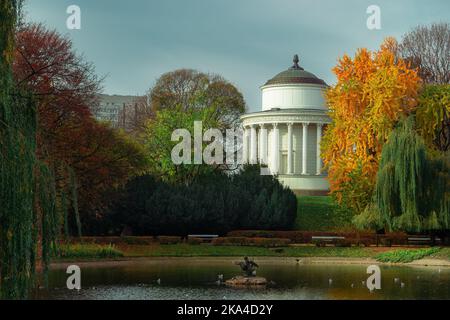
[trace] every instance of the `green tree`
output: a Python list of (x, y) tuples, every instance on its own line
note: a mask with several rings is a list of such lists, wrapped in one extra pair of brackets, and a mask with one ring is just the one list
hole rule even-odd
[(449, 157), (442, 157), (432, 158), (427, 152), (424, 141), (416, 132), (414, 126), (414, 117), (410, 116), (400, 122), (390, 135), (387, 142), (383, 148), (379, 170), (377, 175), (374, 202), (357, 220), (360, 226), (367, 225), (383, 225), (390, 230), (400, 230), (417, 232), (424, 231), (449, 230), (450, 224), (450, 174)]
[[(201, 121), (202, 127), (201, 138), (203, 138), (203, 132), (208, 129), (217, 127), (217, 122), (211, 116), (212, 109), (190, 110), (184, 111), (180, 108), (175, 109), (161, 110), (156, 113), (156, 118), (147, 123), (143, 137), (144, 144), (150, 161), (150, 171), (153, 175), (166, 181), (188, 184), (194, 181), (200, 175), (204, 173), (213, 171), (219, 167), (218, 165), (194, 164), (194, 125), (195, 121)], [(190, 164), (175, 164), (172, 158), (172, 151), (175, 146), (180, 144), (183, 140), (177, 141), (172, 141), (172, 134), (177, 129), (186, 129), (189, 133), (190, 137), (189, 150), (185, 150), (188, 154), (187, 156), (190, 160)], [(202, 148), (201, 153), (206, 145), (202, 140)], [(185, 156), (184, 151), (179, 153)]]
[(202, 73), (198, 71), (190, 69), (179, 69), (162, 75), (150, 91), (149, 98), (153, 111), (176, 109), (181, 108), (183, 112), (199, 110), (206, 108), (212, 109), (210, 116), (219, 124), (218, 128), (223, 129), (234, 127), (238, 124), (240, 115), (245, 112), (246, 106), (243, 96), (236, 87), (219, 75)]
[(424, 87), (419, 98), (419, 104), (416, 113), (417, 130), (424, 140), (429, 149), (439, 152), (446, 152), (450, 150), (450, 84), (445, 85), (428, 85)]

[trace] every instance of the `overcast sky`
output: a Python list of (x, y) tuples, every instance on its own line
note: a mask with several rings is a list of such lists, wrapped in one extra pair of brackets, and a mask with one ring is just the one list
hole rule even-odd
[[(416, 25), (442, 21), (450, 22), (450, 0), (246, 0), (27, 0), (26, 9), (28, 20), (39, 22), (70, 36), (78, 52), (94, 63), (98, 74), (105, 75), (104, 93), (129, 95), (145, 93), (162, 73), (179, 68), (191, 68), (222, 75), (241, 90), (251, 111), (259, 111), (261, 103), (259, 86), (279, 72), (291, 66), (293, 53), (299, 54), (301, 66), (331, 84), (336, 80), (330, 69), (336, 64), (337, 58), (345, 53), (352, 55), (358, 47), (377, 48), (386, 36), (400, 37)], [(70, 30), (66, 29), (67, 9), (68, 5), (78, 5), (81, 9), (81, 30)], [(367, 30), (367, 7), (374, 4), (381, 8), (381, 30)]]

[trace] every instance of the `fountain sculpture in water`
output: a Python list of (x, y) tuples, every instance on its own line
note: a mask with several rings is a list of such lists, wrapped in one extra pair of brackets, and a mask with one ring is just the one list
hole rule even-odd
[(249, 259), (248, 257), (244, 257), (244, 261), (235, 263), (240, 266), (241, 270), (244, 272), (244, 276), (236, 276), (226, 281), (226, 285), (238, 287), (247, 286), (263, 286), (267, 284), (267, 280), (265, 278), (256, 276), (256, 270), (259, 266), (254, 261)]

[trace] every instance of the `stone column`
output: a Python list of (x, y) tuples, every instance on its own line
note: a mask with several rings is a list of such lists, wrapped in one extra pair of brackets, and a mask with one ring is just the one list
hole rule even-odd
[(267, 164), (268, 162), (267, 156), (268, 152), (267, 147), (267, 129), (264, 124), (261, 124), (260, 127), (260, 163), (263, 164)]
[(257, 136), (256, 127), (255, 125), (251, 125), (250, 138), (251, 138), (250, 145), (250, 164), (257, 164)]
[(302, 153), (302, 174), (305, 175), (307, 174), (307, 153), (308, 133), (308, 127), (309, 123), (302, 123), (303, 127), (303, 134)]
[(247, 164), (248, 162), (248, 130), (244, 125), (243, 129), (243, 133), (242, 150), (242, 160), (243, 164)]
[(273, 127), (274, 131), (273, 132), (272, 151), (272, 158), (273, 156), (272, 165), (272, 173), (274, 174), (278, 174), (279, 172), (279, 156), (280, 152), (279, 145), (279, 132), (278, 123), (273, 123)]
[(317, 136), (316, 155), (316, 174), (319, 175), (321, 174), (322, 165), (321, 160), (321, 152), (320, 148), (322, 133), (322, 125), (324, 124), (318, 123), (317, 124)]
[(289, 123), (287, 124), (288, 128), (288, 145), (287, 164), (287, 174), (293, 174), (293, 123)]

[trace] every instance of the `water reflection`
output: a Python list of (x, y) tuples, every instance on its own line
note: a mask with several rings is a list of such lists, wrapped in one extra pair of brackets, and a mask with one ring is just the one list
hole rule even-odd
[(79, 264), (82, 271), (82, 291), (71, 291), (66, 288), (67, 275), (64, 271), (68, 264), (53, 267), (49, 275), (49, 289), (38, 290), (34, 297), (38, 299), (206, 299), (450, 299), (450, 268), (395, 266), (381, 266), (381, 289), (370, 293), (365, 283), (368, 276), (365, 265), (306, 265), (288, 262), (284, 262), (257, 260), (261, 266), (257, 274), (275, 283), (263, 289), (232, 289), (216, 283), (219, 274), (223, 274), (224, 280), (239, 274), (239, 268), (233, 265), (233, 259), (171, 259), (169, 264), (165, 259), (145, 259), (128, 262), (110, 263)]

